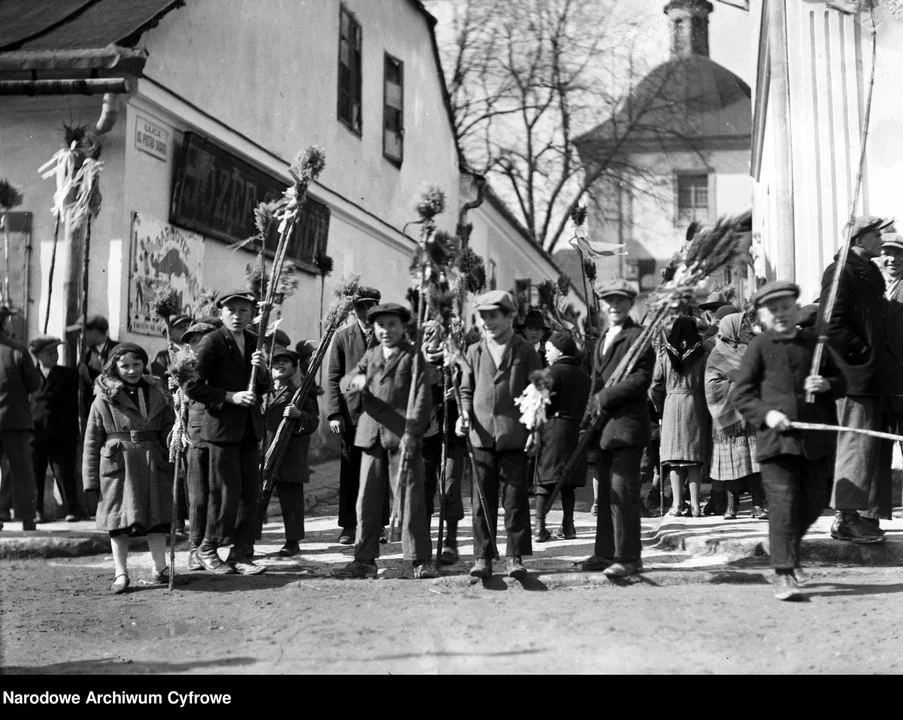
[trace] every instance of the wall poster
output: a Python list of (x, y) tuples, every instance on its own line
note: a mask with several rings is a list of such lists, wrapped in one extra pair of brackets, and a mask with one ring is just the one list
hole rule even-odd
[(159, 337), (165, 334), (165, 325), (155, 314), (153, 306), (155, 296), (161, 289), (172, 287), (181, 295), (182, 313), (194, 316), (200, 290), (204, 251), (204, 238), (200, 235), (184, 230), (143, 214), (133, 213), (131, 235), (128, 313), (128, 330), (135, 333)]

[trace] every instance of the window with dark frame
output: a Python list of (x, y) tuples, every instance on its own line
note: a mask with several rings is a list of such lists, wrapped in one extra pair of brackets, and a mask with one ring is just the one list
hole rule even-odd
[(386, 53), (384, 61), (384, 110), (383, 153), (386, 158), (400, 165), (403, 161), (403, 145), (404, 137), (403, 117), (404, 85), (403, 62)]
[(361, 110), (362, 100), (361, 43), (362, 34), (360, 25), (353, 14), (348, 11), (345, 6), (341, 4), (340, 9), (339, 77), (337, 118), (359, 136), (362, 132), (362, 114)]
[(677, 219), (679, 223), (690, 222), (697, 220), (707, 220), (709, 216), (708, 174), (687, 173), (677, 175)]

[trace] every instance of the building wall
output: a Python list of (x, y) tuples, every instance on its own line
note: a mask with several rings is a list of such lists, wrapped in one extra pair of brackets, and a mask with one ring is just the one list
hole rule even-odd
[[(649, 291), (659, 284), (661, 271), (684, 243), (689, 222), (678, 219), (676, 174), (682, 172), (709, 172), (709, 214), (699, 219), (705, 223), (713, 223), (721, 216), (741, 213), (749, 209), (752, 201), (752, 184), (748, 175), (749, 155), (748, 150), (716, 150), (697, 153), (680, 152), (634, 154), (631, 160), (632, 165), (648, 170), (648, 175), (637, 181), (635, 189), (610, 184), (597, 186), (594, 190), (594, 201), (591, 205), (591, 237), (602, 241), (626, 243), (627, 256), (600, 259), (596, 262), (599, 279), (625, 277), (639, 283), (638, 288), (641, 292)], [(655, 268), (640, 279), (630, 267), (630, 262), (641, 259), (655, 260)]]
[[(788, 277), (800, 284), (804, 301), (818, 297), (821, 275), (841, 245), (852, 208), (861, 151), (861, 133), (864, 124), (872, 57), (871, 34), (867, 12), (859, 16), (845, 15), (818, 2), (787, 2), (786, 7), (787, 59), (790, 87), (790, 158), (776, 156), (775, 133), (781, 131), (774, 110), (774, 95), (769, 91), (767, 103), (756, 111), (764, 113), (764, 125), (755, 139), (762, 163), (752, 171), (759, 176), (755, 184), (754, 224), (755, 240), (760, 252), (755, 272), (765, 278)], [(903, 73), (903, 22), (878, 7), (876, 70), (863, 179), (855, 214), (875, 214), (890, 217), (898, 214), (897, 169), (903, 146), (897, 96)], [(793, 237), (777, 237), (778, 220), (775, 190), (781, 173), (789, 168), (792, 185)], [(779, 267), (778, 247), (792, 242), (794, 268)], [(760, 18), (763, 0), (752, 0), (750, 13)]]

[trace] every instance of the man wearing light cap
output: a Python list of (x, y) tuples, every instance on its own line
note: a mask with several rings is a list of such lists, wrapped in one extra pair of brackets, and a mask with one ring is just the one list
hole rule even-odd
[(605, 335), (597, 345), (593, 370), (589, 411), (606, 417), (599, 440), (599, 459), (593, 467), (594, 480), (598, 482), (598, 510), (594, 554), (582, 564), (584, 571), (601, 571), (612, 577), (625, 577), (642, 571), (640, 502), (641, 475), (640, 471), (643, 449), (650, 441), (650, 419), (647, 396), (652, 380), (655, 357), (651, 347), (645, 351), (630, 373), (621, 381), (606, 388), (608, 381), (641, 332), (641, 328), (628, 316), (637, 295), (636, 289), (622, 278), (598, 283), (595, 289), (610, 325)]
[[(345, 394), (341, 391), (340, 384), (343, 377), (357, 366), (368, 349), (378, 344), (373, 332), (373, 327), (367, 316), (368, 311), (381, 301), (381, 292), (374, 287), (360, 286), (354, 298), (354, 320), (346, 327), (336, 332), (332, 342), (327, 370), (326, 395), (326, 413), (331, 433), (339, 437), (341, 442), (341, 465), (340, 470), (338, 523), (341, 529), (337, 541), (348, 546), (354, 542), (358, 522), (356, 507), (359, 489), (362, 452), (354, 443), (358, 423), (363, 412), (363, 403), (360, 393)], [(383, 516), (384, 526), (389, 523), (389, 496), (387, 492), (384, 503)]]
[[(881, 378), (886, 384), (886, 403), (884, 409), (883, 423), (885, 431), (895, 434), (903, 434), (903, 235), (892, 233), (882, 234), (880, 265), (886, 282), (885, 296), (888, 302), (886, 321), (887, 337), (890, 351), (886, 356), (886, 363), (881, 372)], [(890, 472), (893, 454), (893, 441), (881, 441), (880, 473)], [(892, 491), (892, 474), (891, 481), (885, 483), (886, 487)], [(885, 503), (893, 500), (885, 497)]]
[(84, 394), (82, 412), (84, 419), (88, 416), (93, 399), (93, 385), (107, 361), (112, 350), (118, 343), (109, 337), (109, 323), (103, 315), (89, 315), (85, 324), (80, 317), (75, 324), (66, 327), (67, 332), (83, 331), (85, 335), (86, 358), (81, 358), (78, 367), (78, 371), (85, 389)]
[[(885, 279), (871, 260), (879, 256), (881, 249), (881, 230), (892, 224), (877, 216), (856, 217), (851, 229), (849, 254), (837, 287), (836, 301), (830, 319), (824, 316), (836, 269), (836, 261), (826, 268), (822, 280), (818, 326), (828, 338), (829, 343), (839, 356), (838, 362), (847, 380), (846, 396), (837, 401), (838, 423), (843, 426), (878, 431), (882, 423), (882, 396), (886, 391), (879, 371), (885, 364), (888, 351), (885, 325), (887, 305)], [(832, 501), (836, 514), (831, 533), (833, 538), (863, 544), (881, 542), (884, 533), (879, 526), (879, 517), (889, 517), (890, 507), (883, 507), (885, 494), (889, 499), (889, 471), (882, 474), (880, 466), (880, 439), (856, 433), (838, 433)]]

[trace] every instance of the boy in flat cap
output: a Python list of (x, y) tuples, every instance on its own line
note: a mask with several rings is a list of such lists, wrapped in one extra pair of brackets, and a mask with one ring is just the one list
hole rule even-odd
[[(879, 256), (881, 249), (881, 230), (892, 223), (873, 216), (856, 217), (851, 229), (851, 244), (837, 289), (836, 299), (830, 319), (824, 316), (836, 269), (836, 261), (826, 268), (822, 280), (818, 326), (828, 338), (828, 344), (837, 351), (838, 362), (847, 380), (846, 396), (837, 401), (838, 422), (842, 426), (879, 431), (882, 424), (882, 408), (888, 389), (879, 371), (886, 366), (888, 349), (885, 325), (887, 308), (885, 279), (872, 261)], [(836, 513), (831, 532), (833, 538), (863, 544), (881, 542), (884, 533), (879, 526), (879, 517), (890, 518), (891, 469), (880, 467), (881, 440), (856, 433), (840, 433), (837, 442), (832, 503)]]
[[(276, 472), (275, 488), (279, 499), (285, 531), (285, 542), (278, 555), (285, 557), (292, 557), (300, 552), (299, 542), (305, 538), (304, 517), (304, 498), (303, 485), (309, 481), (310, 474), (308, 460), (310, 437), (319, 425), (319, 409), (314, 389), (308, 393), (300, 409), (294, 406), (291, 402), (298, 388), (293, 379), (299, 365), (299, 355), (286, 347), (277, 346), (273, 353), (271, 364), (273, 387), (266, 395), (263, 408), (266, 421), (267, 447), (271, 445), (278, 429), (284, 418), (296, 419), (297, 423), (282, 461)], [(261, 513), (258, 520), (260, 529), (264, 521), (265, 507), (261, 507)]]
[[(826, 504), (827, 477), (831, 471), (834, 433), (793, 430), (792, 421), (834, 424), (835, 420), (834, 398), (843, 396), (845, 380), (838, 368), (834, 351), (828, 347), (818, 375), (809, 375), (818, 337), (812, 331), (797, 328), (799, 287), (790, 282), (774, 281), (760, 287), (753, 299), (764, 332), (751, 341), (742, 359), (734, 391), (734, 405), (757, 430), (757, 460), (760, 464), (763, 484), (769, 505), (769, 554), (775, 573), (775, 597), (783, 601), (800, 596), (799, 586), (806, 579), (799, 565), (801, 540), (806, 531), (819, 516)], [(807, 403), (806, 393), (815, 393), (815, 402)]]
[[(256, 350), (257, 337), (246, 329), (253, 318), (257, 301), (254, 295), (243, 289), (225, 293), (217, 300), (224, 326), (203, 337), (196, 349), (198, 378), (188, 383), (186, 393), (190, 399), (203, 405), (198, 446), (190, 448), (188, 455), (189, 493), (208, 498), (203, 540), (197, 548), (197, 559), (207, 571), (222, 574), (233, 572), (252, 575), (264, 572), (266, 567), (254, 564), (250, 557), (255, 537), (260, 486), (258, 443), (264, 431), (260, 400), (267, 388), (269, 381), (264, 353)], [(232, 544), (226, 564), (217, 555), (217, 548)], [(253, 366), (257, 368), (256, 385), (248, 390)], [(192, 539), (196, 540), (199, 529), (192, 523)]]
[[(340, 385), (342, 378), (357, 366), (367, 351), (378, 344), (371, 324), (367, 317), (368, 311), (380, 302), (381, 294), (376, 288), (360, 286), (354, 298), (354, 319), (350, 325), (336, 332), (331, 347), (327, 372), (326, 397), (326, 411), (331, 433), (340, 437), (342, 450), (340, 472), (338, 523), (341, 529), (338, 539), (339, 544), (353, 544), (357, 523), (356, 508), (360, 478), (361, 449), (355, 446), (356, 429), (363, 410), (361, 394), (357, 393), (347, 395), (342, 392)], [(383, 526), (389, 523), (389, 500), (388, 490), (384, 501)]]
[(541, 369), (541, 362), (534, 348), (523, 338), (515, 334), (513, 327), (516, 305), (511, 293), (495, 290), (482, 295), (476, 304), (484, 329), (483, 339), (468, 348), (461, 378), (461, 410), (456, 431), (462, 436), (469, 432), (474, 451), (479, 479), (487, 507), (483, 507), (476, 492), (473, 499), (474, 564), (470, 572), (472, 577), (486, 578), (492, 575), (491, 539), (486, 530), (495, 534), (498, 518), (499, 493), (501, 492), (507, 538), (506, 559), (508, 576), (521, 579), (528, 574), (521, 557), (532, 555), (525, 449), (529, 432), (519, 420), (520, 412), (514, 402), (526, 388), (534, 371)]
[(37, 360), (40, 377), (40, 386), (31, 399), (35, 430), (32, 442), (32, 454), (37, 488), (37, 521), (41, 522), (46, 472), (49, 464), (54, 478), (62, 493), (67, 511), (66, 522), (74, 522), (82, 519), (83, 514), (79, 508), (76, 481), (76, 462), (78, 445), (80, 438), (78, 415), (78, 373), (75, 368), (58, 365), (58, 348), (62, 340), (52, 336), (40, 336), (30, 341), (29, 349)]
[(182, 344), (183, 335), (192, 323), (192, 319), (186, 315), (172, 315), (167, 319), (169, 343), (167, 348), (159, 351), (151, 362), (150, 371), (166, 385), (168, 381), (168, 369), (170, 361), (170, 353), (177, 351)]
[(599, 444), (600, 451), (597, 462), (592, 466), (594, 478), (598, 483), (598, 510), (594, 554), (582, 564), (584, 571), (601, 571), (612, 577), (628, 576), (642, 571), (640, 506), (641, 500), (641, 464), (643, 449), (650, 441), (650, 419), (647, 396), (652, 380), (655, 357), (652, 348), (647, 349), (626, 378), (610, 387), (604, 386), (642, 331), (629, 314), (638, 293), (633, 286), (622, 278), (598, 283), (595, 289), (609, 322), (609, 328), (596, 347), (591, 389), (590, 412), (603, 413), (609, 417), (602, 429)]
[[(344, 395), (360, 394), (362, 412), (355, 436), (355, 446), (362, 450), (360, 485), (357, 503), (357, 530), (354, 547), (354, 561), (335, 574), (342, 577), (363, 578), (376, 577), (385, 493), (390, 485), (401, 522), (403, 558), (413, 564), (415, 578), (433, 578), (438, 576), (429, 563), (432, 551), (428, 519), (426, 513), (420, 442), (429, 422), (431, 402), (425, 371), (413, 378), (413, 368), (416, 351), (405, 335), (405, 325), (410, 319), (410, 312), (400, 304), (388, 303), (371, 307), (368, 312), (379, 345), (368, 350), (358, 364), (342, 379), (341, 390)], [(408, 470), (404, 477), (398, 478), (404, 454), (408, 455)], [(412, 383), (417, 383), (413, 406), (409, 413), (408, 402)]]

